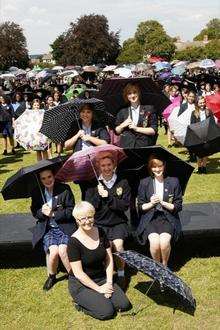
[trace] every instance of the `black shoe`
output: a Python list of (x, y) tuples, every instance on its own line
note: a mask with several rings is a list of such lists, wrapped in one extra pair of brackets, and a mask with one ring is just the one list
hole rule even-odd
[(16, 153), (15, 149), (13, 148), (11, 152), (14, 156)]
[(7, 155), (7, 150), (4, 150), (2, 154), (3, 155)]
[(43, 287), (43, 290), (48, 291), (53, 287), (56, 282), (56, 275), (49, 275), (49, 276), (46, 281)]
[(203, 167), (198, 167), (198, 169), (196, 173), (198, 174), (202, 174), (203, 172)]
[(202, 172), (203, 174), (207, 174), (207, 168), (206, 167), (202, 167)]

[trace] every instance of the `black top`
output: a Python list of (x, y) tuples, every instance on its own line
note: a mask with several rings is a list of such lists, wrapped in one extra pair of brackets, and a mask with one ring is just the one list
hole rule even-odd
[[(103, 231), (99, 227), (99, 246), (95, 249), (89, 249), (82, 244), (77, 238), (73, 237), (70, 238), (67, 248), (68, 257), (70, 262), (80, 261), (81, 259), (82, 267), (83, 271), (92, 279), (105, 277), (106, 274), (105, 271), (106, 249), (110, 247), (110, 244), (108, 240)], [(69, 274), (73, 275), (72, 269)]]
[(103, 186), (108, 192), (108, 197), (104, 198), (99, 195), (97, 186), (97, 182), (92, 186), (86, 190), (85, 200), (92, 204), (96, 210), (95, 217), (95, 221), (98, 226), (114, 226), (114, 225), (127, 222), (128, 220), (124, 212), (129, 208), (130, 200), (130, 187), (126, 179), (122, 179), (118, 175), (116, 181), (111, 189), (107, 187), (102, 181)]

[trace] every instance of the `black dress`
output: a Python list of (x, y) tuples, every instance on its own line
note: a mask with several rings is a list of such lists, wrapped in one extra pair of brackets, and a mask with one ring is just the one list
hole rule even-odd
[(112, 241), (116, 239), (121, 239), (125, 240), (129, 235), (129, 231), (127, 222), (128, 220), (125, 214), (129, 207), (130, 203), (130, 187), (126, 179), (121, 179), (118, 175), (114, 185), (110, 188), (106, 187), (104, 183), (102, 183), (104, 187), (108, 192), (108, 197), (104, 198), (99, 195), (97, 186), (97, 182), (91, 187), (86, 190), (85, 200), (89, 202), (94, 206), (96, 210), (95, 219), (96, 225), (104, 230), (106, 234), (108, 239)]

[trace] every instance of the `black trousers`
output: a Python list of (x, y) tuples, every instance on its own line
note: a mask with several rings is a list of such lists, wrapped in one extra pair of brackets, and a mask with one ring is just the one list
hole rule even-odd
[[(116, 284), (113, 285), (114, 291), (111, 298), (105, 298), (104, 294), (102, 294), (85, 286), (78, 280), (73, 276), (69, 276), (69, 281), (68, 283), (69, 291), (75, 302), (78, 306), (80, 310), (89, 315), (97, 319), (104, 320), (111, 319), (115, 315), (116, 311), (125, 311), (131, 308), (130, 302), (120, 287)], [(105, 284), (106, 279), (101, 279), (93, 280), (99, 285)]]

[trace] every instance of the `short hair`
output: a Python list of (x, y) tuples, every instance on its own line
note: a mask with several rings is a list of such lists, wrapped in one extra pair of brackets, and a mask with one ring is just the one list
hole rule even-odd
[(96, 158), (96, 166), (98, 167), (101, 160), (106, 159), (106, 158), (111, 160), (115, 166), (117, 161), (115, 155), (111, 152), (105, 151), (107, 152), (103, 151), (103, 152), (99, 152), (99, 153)]
[(87, 216), (88, 214), (95, 215), (95, 210), (94, 206), (90, 203), (86, 201), (82, 201), (78, 203), (77, 203), (74, 208), (72, 214), (73, 216), (76, 220), (79, 219), (80, 216)]
[(80, 112), (85, 109), (88, 109), (92, 111), (93, 114), (93, 106), (91, 104), (87, 103), (86, 103), (84, 104), (79, 108), (79, 112)]
[(151, 170), (153, 166), (161, 166), (161, 162), (162, 164), (162, 165), (166, 166), (166, 163), (164, 159), (160, 156), (153, 154), (151, 155), (149, 156), (151, 157), (149, 157), (147, 166), (149, 174), (152, 176), (153, 176), (152, 170)]
[(132, 91), (134, 90), (137, 91), (139, 98), (141, 97), (141, 93), (139, 85), (136, 83), (129, 83), (124, 87), (123, 92), (123, 98), (126, 103), (129, 103), (127, 95)]

